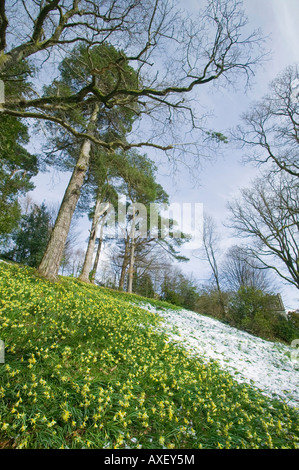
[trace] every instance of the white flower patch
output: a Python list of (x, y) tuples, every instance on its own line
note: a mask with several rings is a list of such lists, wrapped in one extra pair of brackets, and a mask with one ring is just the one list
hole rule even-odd
[(276, 343), (264, 340), (224, 324), (217, 320), (185, 309), (177, 310), (156, 308), (149, 304), (139, 304), (140, 307), (155, 313), (164, 318), (165, 322), (161, 328), (171, 340), (181, 344), (193, 355), (200, 356), (207, 361), (216, 360), (221, 367), (227, 371), (239, 382), (245, 382), (259, 389), (260, 392), (270, 397), (279, 399), (294, 407), (299, 407), (299, 361), (292, 360), (294, 348), (280, 343)]

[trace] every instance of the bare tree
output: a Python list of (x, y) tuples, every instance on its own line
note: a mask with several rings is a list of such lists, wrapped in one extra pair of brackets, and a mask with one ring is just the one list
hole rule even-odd
[(150, 276), (155, 292), (160, 292), (163, 276), (163, 272), (166, 270), (170, 270), (173, 262), (170, 255), (166, 253), (164, 249), (157, 243), (150, 244), (146, 245), (145, 244), (137, 245), (136, 255), (135, 259), (136, 273), (137, 277), (141, 278), (146, 275)]
[(238, 291), (240, 287), (253, 287), (265, 292), (270, 290), (271, 283), (268, 277), (268, 271), (262, 269), (264, 266), (246, 252), (246, 248), (236, 245), (234, 245), (228, 249), (225, 259), (221, 266), (222, 276), (227, 289), (234, 291)]
[[(49, 278), (56, 277), (70, 223), (88, 167), (91, 142), (112, 153), (117, 147), (126, 150), (132, 147), (152, 147), (160, 150), (203, 155), (202, 138), (214, 140), (218, 133), (210, 133), (203, 127), (202, 116), (196, 114), (196, 100), (193, 90), (200, 85), (207, 85), (222, 79), (222, 83), (233, 81), (239, 71), (249, 80), (254, 66), (261, 56), (257, 48), (261, 43), (260, 32), (246, 33), (247, 20), (239, 0), (207, 0), (205, 8), (200, 10), (197, 18), (190, 17), (179, 10), (177, 1), (165, 0), (135, 0), (131, 2), (110, 0), (100, 2), (93, 0), (63, 0), (6, 2), (2, 0), (0, 12), (0, 78), (7, 86), (18, 81), (22, 82), (34, 69), (37, 73), (22, 92), (8, 93), (0, 112), (7, 115), (55, 123), (82, 142), (79, 158), (65, 195), (49, 244), (39, 269), (40, 273)], [(63, 93), (60, 86), (41, 93), (46, 67), (56, 67), (58, 57), (68, 58), (75, 54), (73, 47), (78, 44), (86, 44), (90, 74), (81, 77), (81, 85), (71, 92)], [(94, 133), (95, 115), (98, 108), (107, 112), (119, 108), (126, 109), (135, 115), (136, 121), (133, 131), (127, 140), (116, 137), (108, 141), (102, 138), (102, 133)], [(104, 46), (108, 43), (118, 52), (104, 67), (97, 67), (91, 53), (95, 46)], [(90, 120), (80, 126), (74, 124), (72, 117), (84, 111), (87, 107), (93, 110)], [(113, 87), (106, 87), (105, 74), (114, 75)], [(192, 136), (190, 144), (184, 143), (186, 131), (201, 133)], [(128, 67), (136, 74), (137, 80), (130, 81), (128, 77)]]
[(100, 232), (99, 237), (97, 241), (98, 244), (92, 270), (91, 271), (90, 276), (90, 280), (93, 284), (95, 281), (95, 279), (99, 263), (104, 237), (104, 229), (105, 225), (108, 215), (108, 210), (106, 213), (102, 215), (100, 223)]
[(262, 178), (256, 180), (251, 188), (241, 190), (241, 197), (229, 203), (229, 208), (232, 215), (230, 226), (235, 229), (237, 234), (243, 237), (250, 237), (253, 242), (247, 251), (258, 260), (264, 267), (273, 269), (281, 278), (299, 288), (299, 186), (297, 177), (282, 173), (278, 175), (266, 175)]
[[(76, 229), (76, 221), (77, 220), (73, 219), (71, 225), (64, 248), (60, 266), (61, 273), (62, 275), (66, 273), (74, 275), (74, 272), (78, 270), (74, 268), (76, 264), (81, 264), (82, 260), (78, 261), (78, 258), (82, 258), (82, 250), (79, 246), (80, 244), (79, 239), (80, 233)], [(52, 227), (56, 219), (52, 219)]]
[(294, 65), (289, 67), (282, 73), (271, 83), (269, 93), (258, 103), (252, 106), (251, 110), (243, 115), (243, 126), (239, 126), (235, 134), (236, 139), (241, 143), (243, 148), (248, 151), (245, 159), (261, 164), (268, 162), (272, 164), (272, 168), (277, 171), (284, 171), (293, 176), (299, 177), (299, 73), (298, 66)]
[(78, 277), (79, 274), (82, 269), (84, 259), (85, 251), (79, 248), (78, 249), (71, 251), (70, 256), (68, 260), (68, 271), (70, 275), (74, 277)]
[(109, 203), (103, 203), (101, 199), (97, 199), (91, 228), (90, 232), (90, 236), (89, 236), (87, 249), (85, 255), (82, 271), (80, 274), (79, 279), (85, 282), (89, 282), (89, 277), (92, 265), (94, 250), (95, 246), (98, 226), (100, 218), (109, 208)]
[[(253, 67), (261, 56), (256, 47), (261, 44), (260, 32), (246, 33), (247, 20), (242, 9), (242, 3), (238, 0), (207, 0), (205, 8), (200, 10), (196, 19), (180, 10), (178, 1), (164, 0), (137, 0), (129, 1), (102, 0), (51, 0), (47, 1), (23, 0), (16, 2), (2, 0), (0, 11), (0, 77), (5, 83), (22, 81), (30, 58), (30, 72), (36, 74), (26, 93), (8, 94), (2, 112), (9, 115), (57, 123), (77, 138), (87, 138), (107, 149), (150, 146), (165, 150), (175, 148), (175, 143), (163, 137), (162, 123), (181, 123), (184, 118), (194, 128), (202, 128), (201, 119), (197, 117), (191, 101), (187, 102), (187, 94), (199, 85), (205, 85), (221, 78), (231, 82), (234, 72), (242, 72), (249, 79)], [(101, 78), (104, 71), (95, 67), (81, 88), (70, 94), (53, 93), (41, 94), (42, 75), (48, 66), (55, 69), (58, 57), (65, 57), (71, 54), (73, 46), (84, 43), (89, 49), (97, 45), (109, 44), (122, 51), (120, 57), (111, 61), (109, 68), (116, 70), (120, 79), (123, 73), (123, 65), (128, 61), (139, 77), (137, 86), (132, 87), (129, 83), (108, 91), (103, 87)], [(161, 128), (159, 133), (149, 135), (147, 139), (125, 143), (119, 140), (108, 142), (86, 129), (75, 128), (67, 113), (87, 102), (91, 105), (99, 103), (108, 109), (121, 105), (129, 107), (133, 97), (140, 105), (135, 110), (137, 116), (151, 115)], [(59, 115), (64, 110), (64, 116)]]
[(128, 287), (127, 291), (132, 294), (133, 284), (134, 269), (135, 263), (135, 248), (136, 242), (135, 238), (136, 226), (135, 227), (136, 221), (136, 211), (134, 203), (132, 206), (132, 218), (131, 222), (130, 239), (130, 249), (129, 258), (128, 279)]
[(219, 232), (218, 234), (216, 223), (212, 216), (205, 214), (203, 224), (203, 232), (202, 236), (203, 244), (203, 256), (194, 253), (194, 257), (204, 260), (208, 262), (212, 272), (212, 278), (218, 294), (218, 299), (221, 310), (224, 317), (225, 315), (225, 305), (224, 298), (221, 285), (220, 273), (219, 269), (220, 247), (219, 248), (220, 239)]
[[(130, 237), (128, 233), (124, 239), (124, 248), (123, 255), (118, 256), (118, 259), (121, 264), (121, 270), (119, 280), (119, 289), (122, 290), (124, 289), (125, 282), (127, 269), (129, 264), (129, 260), (130, 242)], [(118, 263), (114, 262), (115, 266), (116, 265)]]

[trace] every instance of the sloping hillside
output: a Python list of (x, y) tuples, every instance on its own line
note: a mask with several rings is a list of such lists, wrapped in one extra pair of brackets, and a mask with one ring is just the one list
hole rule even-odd
[(265, 395), (285, 401), (288, 405), (299, 408), (299, 357), (295, 348), (279, 343), (270, 342), (224, 324), (214, 319), (186, 310), (158, 309), (151, 305), (144, 304), (145, 309), (156, 312), (166, 320), (162, 330), (166, 332), (173, 342), (183, 345), (192, 355), (211, 360), (217, 361), (222, 368), (230, 372), (237, 381), (251, 384), (258, 388)]
[[(267, 384), (257, 382), (263, 393), (247, 383), (247, 371), (243, 369), (242, 381), (233, 377), (233, 366), (237, 364), (236, 356), (231, 353), (240, 347), (239, 360), (252, 361), (253, 343), (256, 357), (266, 353), (259, 341), (232, 345), (232, 337), (214, 321), (189, 312), (171, 309), (166, 304), (150, 302), (151, 309), (144, 310), (146, 300), (79, 282), (73, 279), (62, 278), (55, 284), (38, 277), (33, 269), (0, 262), (0, 339), (4, 340), (6, 348), (5, 363), (0, 365), (0, 448), (7, 448), (170, 448), (296, 448), (299, 442), (298, 410), (280, 400), (273, 400), (265, 394)], [(296, 400), (292, 387), (288, 387), (288, 399)], [(209, 354), (213, 340), (213, 352)], [(246, 356), (246, 348), (252, 353)], [(276, 354), (286, 354), (284, 350)]]

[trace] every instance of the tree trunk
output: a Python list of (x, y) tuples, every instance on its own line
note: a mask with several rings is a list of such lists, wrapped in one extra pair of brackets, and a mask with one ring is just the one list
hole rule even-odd
[(130, 235), (131, 239), (130, 254), (130, 258), (128, 274), (129, 275), (128, 282), (128, 293), (132, 293), (134, 269), (135, 256), (135, 208), (133, 205), (133, 213), (132, 226)]
[(98, 225), (99, 219), (102, 214), (109, 208), (109, 202), (105, 206), (103, 210), (102, 204), (100, 199), (97, 199), (96, 204), (95, 211), (93, 219), (89, 238), (88, 245), (86, 252), (83, 266), (82, 271), (79, 277), (80, 280), (86, 282), (90, 282), (89, 275), (92, 268), (92, 262), (95, 245)]
[(128, 293), (132, 293), (133, 281), (134, 270), (134, 266), (135, 258), (134, 260), (135, 248), (135, 243), (133, 238), (131, 242), (130, 253), (130, 260), (128, 274)]
[(222, 312), (223, 317), (225, 318), (226, 316), (225, 301), (224, 303), (223, 294), (220, 285), (218, 277), (216, 279), (216, 285), (218, 293), (219, 304)]
[(90, 280), (93, 284), (95, 280), (96, 271), (97, 272), (100, 255), (102, 246), (103, 238), (103, 231), (107, 215), (105, 215), (101, 223), (100, 237), (99, 240), (96, 254), (91, 274)]
[(129, 245), (129, 238), (127, 238), (125, 242), (125, 250), (123, 262), (122, 266), (120, 279), (119, 284), (119, 288), (120, 290), (124, 290), (124, 286), (126, 270), (128, 265)]
[[(80, 191), (88, 168), (90, 159), (91, 142), (88, 138), (83, 143), (80, 150), (80, 154), (67, 188), (53, 229), (51, 235), (49, 242), (42, 260), (39, 266), (38, 270), (40, 274), (50, 279), (54, 279), (57, 277), (63, 254), (65, 245), (70, 227), (71, 221), (80, 195)], [(96, 105), (90, 120), (88, 127), (89, 132), (93, 131), (100, 106)]]

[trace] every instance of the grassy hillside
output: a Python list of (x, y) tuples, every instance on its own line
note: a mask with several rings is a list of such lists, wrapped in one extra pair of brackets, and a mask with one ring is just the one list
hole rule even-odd
[(214, 362), (207, 364), (202, 360), (190, 357), (185, 350), (169, 343), (166, 335), (157, 333), (155, 329), (162, 320), (154, 313), (147, 313), (132, 302), (136, 297), (81, 283), (71, 278), (61, 278), (59, 282), (52, 283), (39, 278), (34, 270), (0, 262), (0, 338), (6, 342), (5, 364), (0, 364), (0, 448), (158, 448), (296, 448), (299, 442), (298, 413), (280, 402), (268, 399), (249, 386), (237, 383)]

